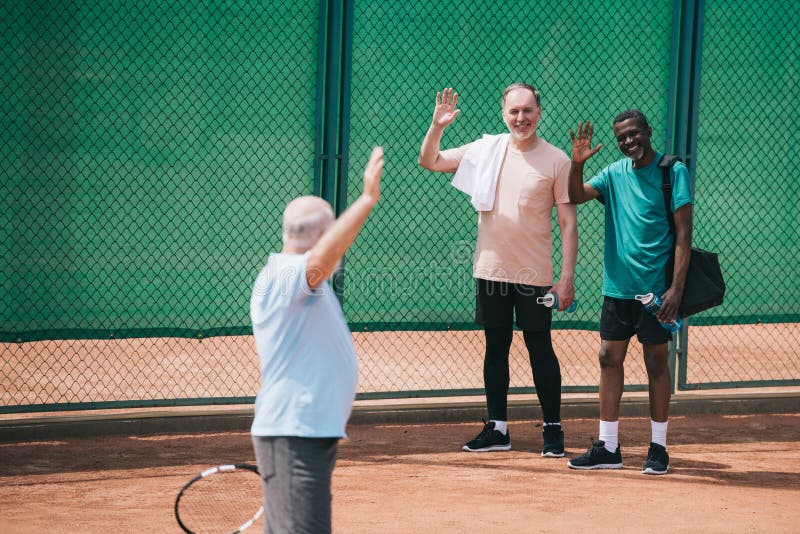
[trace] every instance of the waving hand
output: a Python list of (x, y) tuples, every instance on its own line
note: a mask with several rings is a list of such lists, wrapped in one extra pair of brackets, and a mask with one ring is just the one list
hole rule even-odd
[(586, 123), (580, 122), (579, 124), (577, 137), (571, 129), (570, 134), (573, 146), (572, 153), (572, 160), (576, 163), (581, 164), (586, 161), (601, 149), (603, 145), (600, 144), (591, 149), (591, 144), (594, 126), (588, 120)]
[(453, 122), (460, 112), (456, 107), (458, 100), (458, 93), (453, 91), (453, 88), (446, 88), (441, 92), (437, 92), (436, 97), (436, 103), (433, 115), (433, 124), (438, 127), (443, 129)]

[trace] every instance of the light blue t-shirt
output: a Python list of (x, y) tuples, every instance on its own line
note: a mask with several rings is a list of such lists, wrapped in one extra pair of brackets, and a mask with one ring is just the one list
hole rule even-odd
[(352, 338), (339, 303), (328, 282), (313, 290), (309, 288), (306, 277), (308, 253), (300, 255), (271, 254), (267, 264), (257, 277), (251, 298), (250, 311), (256, 347), (261, 366), (261, 386), (256, 399), (255, 415), (251, 430), (253, 436), (292, 436), (314, 438), (345, 437), (345, 425), (350, 415), (358, 381), (358, 366)]
[[(589, 185), (599, 192), (605, 207), (605, 242), (603, 288), (603, 295), (623, 299), (633, 299), (635, 295), (652, 292), (660, 296), (666, 289), (665, 268), (672, 251), (674, 240), (669, 227), (662, 188), (662, 170), (657, 165), (663, 154), (657, 153), (652, 163), (643, 169), (633, 169), (631, 160), (627, 158), (612, 163), (589, 181)], [(676, 162), (671, 171), (672, 193), (671, 208), (673, 212), (682, 206), (693, 203), (693, 188), (687, 167), (682, 162)]]

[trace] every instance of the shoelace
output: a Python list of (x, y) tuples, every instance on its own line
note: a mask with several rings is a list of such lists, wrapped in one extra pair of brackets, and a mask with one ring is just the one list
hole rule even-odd
[(589, 452), (591, 457), (593, 457), (600, 452), (600, 449), (605, 449), (603, 442), (599, 440), (595, 440), (595, 437), (590, 437), (591, 445), (587, 452)]
[(667, 463), (666, 451), (654, 447), (650, 447), (648, 451), (647, 461), (655, 461), (663, 464)]
[(484, 427), (480, 433), (479, 433), (478, 437), (485, 437), (489, 438), (490, 434), (494, 429), (489, 427), (488, 422), (487, 424), (484, 420)]

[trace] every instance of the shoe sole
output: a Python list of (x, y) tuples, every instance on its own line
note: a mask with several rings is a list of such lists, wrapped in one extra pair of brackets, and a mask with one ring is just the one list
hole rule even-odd
[(474, 449), (470, 448), (466, 445), (462, 446), (462, 450), (469, 452), (486, 452), (503, 451), (507, 451), (512, 449), (511, 445), (509, 444), (507, 445), (495, 445), (488, 447), (478, 449)]
[(611, 464), (599, 464), (588, 466), (576, 466), (568, 462), (568, 467), (572, 469), (584, 470), (603, 469), (623, 469), (623, 463)]
[(541, 452), (541, 456), (546, 457), (557, 458), (561, 458), (565, 456), (565, 454), (563, 451), (559, 453), (553, 452)]
[(668, 470), (669, 470), (669, 466), (667, 466), (667, 468), (663, 470), (658, 470), (651, 468), (644, 468), (642, 472), (644, 473), (642, 474), (658, 475), (662, 475), (667, 474)]

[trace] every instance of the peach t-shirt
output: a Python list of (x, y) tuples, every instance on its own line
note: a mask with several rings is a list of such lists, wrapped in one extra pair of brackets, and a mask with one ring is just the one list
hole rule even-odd
[[(569, 157), (561, 150), (540, 138), (532, 148), (523, 152), (515, 149), (509, 144), (499, 175), (493, 210), (478, 213), (478, 235), (474, 259), (474, 277), (494, 281), (503, 281), (536, 286), (549, 286), (553, 284), (552, 254), (552, 210), (556, 203), (569, 203), (568, 190)], [(463, 155), (471, 145), (465, 145), (457, 150)]]

